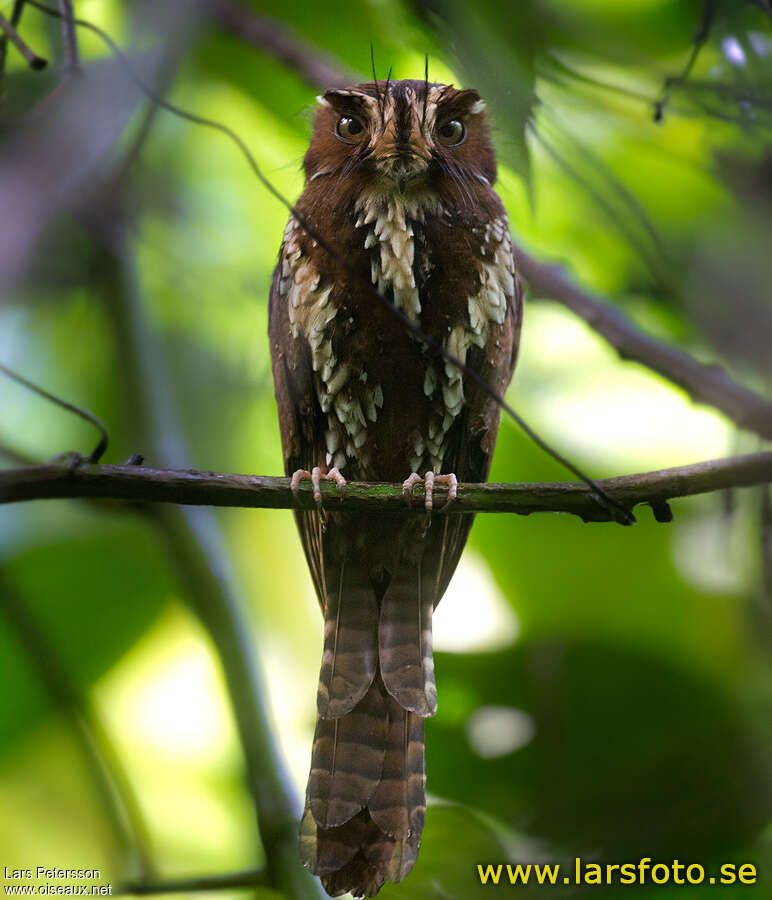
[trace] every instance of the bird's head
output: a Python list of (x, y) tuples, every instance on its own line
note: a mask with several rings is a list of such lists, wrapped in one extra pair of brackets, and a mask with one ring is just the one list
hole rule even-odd
[(307, 181), (325, 177), (365, 179), (371, 189), (383, 194), (418, 194), (468, 191), (470, 184), (492, 185), (496, 176), (496, 162), (484, 111), (484, 104), (476, 90), (459, 90), (452, 86), (416, 80), (365, 82), (343, 90), (330, 90), (319, 97), (320, 108), (316, 117), (313, 137), (304, 162)]

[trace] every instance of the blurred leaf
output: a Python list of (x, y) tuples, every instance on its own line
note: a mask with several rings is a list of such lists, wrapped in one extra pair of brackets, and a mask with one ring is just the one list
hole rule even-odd
[[(740, 846), (758, 834), (772, 811), (770, 754), (757, 746), (734, 698), (722, 687), (656, 655), (593, 641), (552, 641), (531, 642), (513, 651), (463, 656), (440, 654), (437, 666), (441, 695), (452, 707), (427, 724), (429, 789), (462, 803), (474, 803), (515, 827), (578, 854), (599, 854), (612, 860), (646, 855), (701, 856)], [(521, 750), (493, 759), (482, 759), (471, 750), (466, 730), (471, 712), (483, 705), (514, 707), (533, 716), (536, 737)]]
[(545, 39), (540, 16), (535, 0), (525, 0), (508, 6), (504, 15), (501, 4), (486, 0), (473, 4), (461, 3), (454, 0), (415, 0), (414, 7), (450, 53), (449, 62), (454, 69), (457, 65), (464, 78), (464, 86), (477, 88), (488, 104), (497, 138), (496, 143), (501, 156), (524, 181), (530, 190), (531, 178), (530, 160), (526, 138), (526, 127), (530, 120), (536, 100), (534, 69), (534, 58)]
[[(573, 517), (544, 514), (528, 516), (481, 516), (476, 523), (471, 539), (490, 564), (498, 584), (517, 612), (525, 638), (548, 634), (604, 636), (672, 656), (718, 675), (734, 666), (742, 651), (744, 607), (737, 597), (708, 596), (685, 582), (673, 563), (669, 527), (655, 523), (647, 507), (637, 509), (638, 523), (628, 530), (612, 524), (587, 525)], [(501, 429), (491, 480), (562, 480), (566, 472), (506, 422)], [(697, 501), (690, 499), (672, 503), (676, 516), (687, 515)]]
[(484, 820), (471, 809), (431, 802), (427, 810), (425, 828), (418, 860), (409, 876), (399, 885), (386, 884), (379, 895), (386, 900), (464, 900), (470, 898), (490, 896), (490, 887), (481, 886), (477, 873), (477, 864), (488, 862), (507, 862), (508, 854), (502, 835), (496, 831), (490, 822)]
[[(135, 523), (106, 524), (102, 529), (57, 542), (33, 547), (7, 560), (4, 566), (6, 576), (57, 653), (75, 685), (84, 687), (101, 675), (129, 648), (154, 620), (175, 589), (152, 531), (139, 521)], [(16, 736), (31, 728), (49, 708), (49, 699), (42, 695), (32, 663), (18, 648), (14, 634), (0, 615), (0, 683), (14, 686), (13, 690), (0, 691), (0, 752)]]
[(597, 58), (632, 65), (649, 64), (688, 49), (702, 12), (703, 0), (645, 0), (641, 2), (614, 3), (607, 0), (547, 0), (541, 4), (544, 16), (548, 23), (550, 39), (555, 46)]
[[(54, 87), (58, 79), (57, 73), (50, 68), (42, 71), (31, 71), (27, 66), (17, 71), (8, 72), (0, 82), (0, 141), (7, 132), (9, 134), (31, 107), (42, 100)], [(11, 48), (10, 53), (16, 52)]]

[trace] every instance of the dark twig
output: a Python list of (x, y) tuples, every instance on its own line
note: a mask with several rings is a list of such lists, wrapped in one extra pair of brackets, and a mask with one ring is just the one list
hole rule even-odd
[(149, 853), (149, 839), (140, 808), (128, 778), (113, 745), (87, 700), (73, 683), (54, 645), (48, 639), (10, 582), (0, 573), (0, 613), (7, 622), (55, 707), (59, 708), (67, 715), (74, 738), (82, 755), (118, 844), (139, 877), (152, 877), (153, 869)]
[[(14, 25), (0, 13), (0, 29), (4, 32), (5, 38), (13, 44), (24, 58), (32, 69), (39, 70), (44, 69), (47, 65), (47, 60), (37, 55), (24, 41), (18, 33)], [(5, 55), (5, 43), (2, 52), (3, 62)]]
[(642, 92), (634, 90), (622, 85), (609, 82), (596, 78), (570, 66), (554, 54), (550, 53), (545, 57), (541, 74), (552, 80), (557, 80), (561, 76), (568, 78), (579, 84), (584, 84), (590, 87), (614, 93), (622, 97), (650, 106), (653, 102), (650, 96)]
[(93, 414), (87, 410), (72, 404), (36, 385), (0, 363), (0, 372), (35, 393), (58, 406), (74, 414), (93, 425), (100, 432), (100, 441), (91, 453), (85, 458), (85, 462), (96, 463), (102, 457), (107, 448), (109, 441), (109, 435), (105, 425)]
[[(111, 176), (112, 188), (117, 194), (122, 193), (124, 186), (131, 175), (155, 123), (160, 107), (154, 101), (150, 100), (143, 111), (135, 133), (132, 137), (127, 150), (122, 155)], [(163, 60), (156, 78), (156, 82), (162, 91), (169, 84), (179, 63), (178, 55), (172, 56), (168, 55)]]
[(762, 576), (768, 602), (772, 602), (772, 490), (768, 484), (763, 488), (761, 496), (761, 542)]
[(662, 342), (641, 331), (617, 309), (579, 287), (568, 278), (560, 266), (539, 262), (517, 247), (515, 253), (517, 269), (529, 285), (535, 297), (554, 300), (569, 308), (614, 347), (622, 359), (639, 362), (684, 389), (695, 402), (706, 404), (718, 409), (736, 424), (772, 441), (772, 402), (735, 382), (721, 366), (700, 363), (680, 349)]
[(688, 59), (680, 74), (676, 76), (669, 76), (665, 81), (661, 98), (653, 103), (654, 111), (653, 115), (654, 121), (658, 123), (663, 120), (665, 108), (669, 102), (671, 90), (674, 87), (682, 85), (688, 80), (701, 50), (710, 34), (716, 10), (716, 0), (704, 0), (701, 18), (693, 38), (692, 48)]
[[(0, 503), (59, 498), (108, 498), (138, 502), (222, 507), (315, 509), (312, 491), (303, 486), (295, 497), (288, 478), (174, 470), (149, 469), (130, 466), (84, 465), (73, 471), (61, 466), (47, 465), (0, 471)], [(772, 483), (772, 452), (708, 461), (680, 467), (601, 480), (604, 492), (630, 509), (642, 503), (656, 508), (660, 520), (668, 517), (665, 505), (668, 500), (731, 488)], [(614, 515), (591, 499), (591, 489), (579, 482), (491, 484), (459, 484), (458, 499), (434, 515), (485, 512), (528, 514), (539, 512), (561, 512), (575, 514), (587, 522), (613, 521)], [(377, 514), (405, 513), (406, 508), (401, 485), (389, 484), (350, 483), (342, 495), (334, 485), (322, 484), (323, 501), (328, 508)], [(418, 489), (415, 510), (422, 510)]]
[(254, 887), (268, 884), (266, 869), (250, 869), (239, 872), (216, 875), (172, 879), (156, 882), (147, 881), (137, 882), (131, 882), (118, 886), (114, 893), (118, 896), (132, 895), (139, 896), (174, 893), (202, 892)]
[(80, 71), (80, 61), (75, 21), (73, 0), (59, 0), (59, 7), (61, 15), (63, 35), (66, 53), (66, 73), (73, 74)]
[[(643, 262), (648, 272), (652, 274), (659, 284), (666, 285), (667, 279), (663, 269), (666, 254), (661, 246), (661, 242), (646, 214), (620, 180), (606, 173), (604, 180), (622, 201), (626, 209), (619, 210), (615, 200), (606, 197), (603, 191), (590, 180), (575, 163), (570, 161), (545, 134), (545, 118), (543, 115), (541, 130), (529, 125), (528, 130), (560, 170), (582, 187), (594, 203), (605, 215), (613, 227), (624, 236)], [(572, 160), (577, 161), (583, 156), (593, 169), (600, 169), (599, 162), (587, 148), (572, 136), (570, 129), (560, 128), (562, 140), (570, 143)], [(637, 229), (642, 228), (649, 240), (642, 240)]]
[[(7, 34), (4, 30), (0, 29), (0, 81), (4, 77), (5, 71), (8, 38)], [(11, 14), (10, 23), (13, 28), (18, 30), (19, 25), (25, 2), (25, 0), (14, 0), (14, 5)]]

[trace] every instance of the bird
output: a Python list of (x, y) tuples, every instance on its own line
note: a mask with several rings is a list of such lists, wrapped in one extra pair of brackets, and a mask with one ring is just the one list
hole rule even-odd
[[(438, 709), (432, 647), (432, 614), (459, 562), (474, 516), (431, 513), (439, 490), (453, 504), (459, 482), (487, 481), (500, 420), (498, 397), (507, 390), (516, 363), (524, 298), (514, 263), (506, 209), (494, 189), (497, 166), (484, 102), (477, 91), (429, 81), (425, 79), (375, 80), (320, 94), (311, 139), (303, 161), (306, 184), (285, 229), (270, 291), (269, 342), (285, 469), (295, 491), (310, 478), (318, 508), (294, 512), (300, 538), (324, 619), (324, 641), (317, 695), (317, 720), (299, 842), (301, 861), (320, 878), (329, 896), (373, 897), (386, 882), (401, 882), (417, 859), (425, 814), (424, 722)], [(320, 508), (322, 480), (334, 481), (343, 492), (347, 481), (404, 483), (405, 513), (375, 515)], [(417, 484), (423, 484), (425, 512), (410, 508)], [(416, 326), (410, 334), (396, 312)]]

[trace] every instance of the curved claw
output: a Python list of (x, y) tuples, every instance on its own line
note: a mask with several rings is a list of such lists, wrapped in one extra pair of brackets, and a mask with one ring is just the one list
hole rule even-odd
[(416, 472), (412, 472), (403, 483), (402, 488), (403, 496), (408, 504), (411, 502), (415, 485), (419, 483), (423, 483), (424, 479)]
[(309, 479), (312, 485), (314, 499), (318, 509), (322, 510), (321, 480), (334, 481), (338, 488), (339, 492), (344, 492), (347, 484), (346, 480), (339, 470), (335, 467), (326, 473), (322, 472), (321, 467), (315, 466), (311, 471), (299, 469), (294, 472), (291, 479), (290, 488), (292, 492), (296, 495), (302, 480)]
[(443, 483), (447, 484), (447, 500), (441, 511), (445, 510), (457, 499), (458, 489), (458, 479), (454, 473), (442, 474), (444, 475), (435, 476), (434, 483)]
[(293, 494), (297, 494), (299, 487), (301, 481), (306, 478), (311, 479), (311, 474), (308, 470), (298, 469), (293, 474), (291, 478), (290, 488)]
[(436, 475), (431, 471), (427, 471), (424, 478), (414, 472), (403, 482), (403, 495), (409, 502), (412, 497), (414, 487), (420, 483), (424, 483), (425, 493), (425, 510), (430, 513), (433, 508), (435, 484), (447, 484), (448, 498), (446, 504), (441, 508), (444, 509), (457, 498), (458, 482), (456, 475), (452, 473)]

